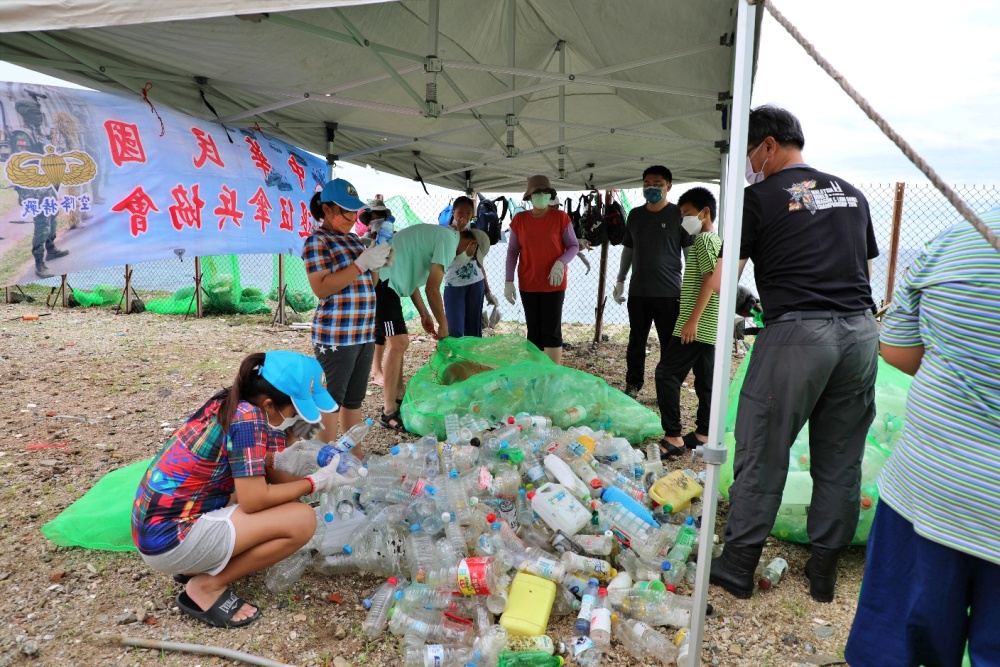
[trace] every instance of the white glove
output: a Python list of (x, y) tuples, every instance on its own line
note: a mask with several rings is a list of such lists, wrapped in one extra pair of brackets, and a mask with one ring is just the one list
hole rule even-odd
[(486, 292), (485, 297), (486, 302), (495, 308), (498, 304), (496, 297), (490, 292)]
[(314, 469), (316, 465), (316, 455), (314, 449), (306, 449), (303, 441), (299, 441), (287, 447), (273, 455), (273, 468), (294, 475), (303, 475)]
[(288, 431), (288, 433), (295, 436), (301, 440), (313, 440), (323, 427), (320, 421), (314, 424), (300, 418)]
[(559, 286), (563, 282), (565, 265), (561, 260), (556, 260), (551, 269), (549, 276), (549, 282), (551, 286)]
[(372, 237), (366, 235), (359, 238), (360, 242), (367, 248), (372, 247), (374, 244), (375, 239)]
[(515, 287), (513, 281), (509, 281), (505, 283), (504, 292), (506, 300), (512, 305), (516, 304), (517, 299)]
[(390, 250), (383, 268), (387, 268), (392, 266), (394, 262), (395, 256), (394, 248), (390, 244)]
[(351, 470), (348, 474), (343, 475), (336, 471), (342, 455), (338, 454), (331, 460), (329, 464), (317, 470), (305, 478), (310, 480), (314, 486), (314, 493), (327, 493), (338, 487), (348, 485), (352, 486), (356, 484), (359, 476), (355, 470)]
[(385, 266), (391, 249), (390, 244), (384, 243), (368, 248), (357, 257), (354, 263), (362, 272), (371, 271), (376, 271)]
[(624, 290), (624, 282), (620, 281), (616, 283), (613, 292), (613, 297), (615, 301), (619, 304), (625, 303)]

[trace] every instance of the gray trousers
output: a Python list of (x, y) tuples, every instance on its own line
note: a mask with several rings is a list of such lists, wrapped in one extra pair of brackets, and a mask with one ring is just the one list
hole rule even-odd
[(730, 513), (724, 532), (725, 543), (743, 547), (763, 545), (775, 522), (788, 472), (790, 446), (808, 419), (810, 426), (810, 472), (814, 486), (806, 526), (812, 546), (833, 549), (849, 545), (858, 524), (861, 466), (867, 432), (875, 416), (874, 388), (878, 356), (878, 329), (872, 314), (803, 312), (785, 314), (766, 326), (756, 340), (739, 399), (735, 431), (734, 481), (730, 490)]

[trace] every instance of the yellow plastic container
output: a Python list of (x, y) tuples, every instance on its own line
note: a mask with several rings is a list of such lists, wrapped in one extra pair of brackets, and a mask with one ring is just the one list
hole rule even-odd
[(671, 513), (679, 511), (689, 506), (692, 499), (700, 497), (704, 491), (702, 486), (692, 471), (686, 470), (676, 470), (657, 480), (649, 490), (649, 497), (666, 511)]
[(552, 581), (524, 572), (517, 572), (509, 589), (507, 606), (498, 623), (514, 636), (536, 636), (545, 634), (556, 593), (556, 584)]

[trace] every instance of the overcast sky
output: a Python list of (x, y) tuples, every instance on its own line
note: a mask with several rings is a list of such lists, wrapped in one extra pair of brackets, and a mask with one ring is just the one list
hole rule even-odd
[[(1000, 124), (997, 120), (1000, 98), (1000, 14), (995, 0), (963, 0), (947, 3), (924, 0), (841, 0), (834, 2), (779, 0), (778, 7), (833, 65), (949, 183), (1000, 183)], [(858, 183), (926, 180), (922, 175), (769, 15), (765, 15), (753, 104), (773, 103), (789, 108), (801, 119), (806, 137), (805, 159), (814, 166)], [(345, 164), (338, 175), (352, 180), (361, 193), (423, 194), (418, 183)], [(57, 82), (0, 61), (0, 81)]]

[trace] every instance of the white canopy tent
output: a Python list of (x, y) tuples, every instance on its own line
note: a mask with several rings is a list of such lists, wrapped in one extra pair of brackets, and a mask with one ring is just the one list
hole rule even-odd
[[(417, 0), (175, 0), (157, 3), (128, 0), (6, 0), (0, 7), (0, 59), (99, 90), (138, 93), (150, 81), (149, 100), (231, 127), (258, 125), (268, 133), (335, 161), (349, 161), (456, 190), (517, 190), (531, 173), (548, 173), (559, 190), (604, 189), (639, 183), (643, 168), (660, 162), (672, 170), (675, 181), (720, 181), (723, 236), (731, 249), (739, 246), (748, 109), (760, 18), (752, 0)], [(699, 563), (710, 563), (727, 392), (718, 390), (713, 397), (707, 479)], [(699, 664), (709, 568), (698, 568), (689, 665)], [(728, 385), (733, 326), (724, 318), (719, 324), (714, 386)], [(738, 252), (724, 255), (721, 312), (733, 313)]]

